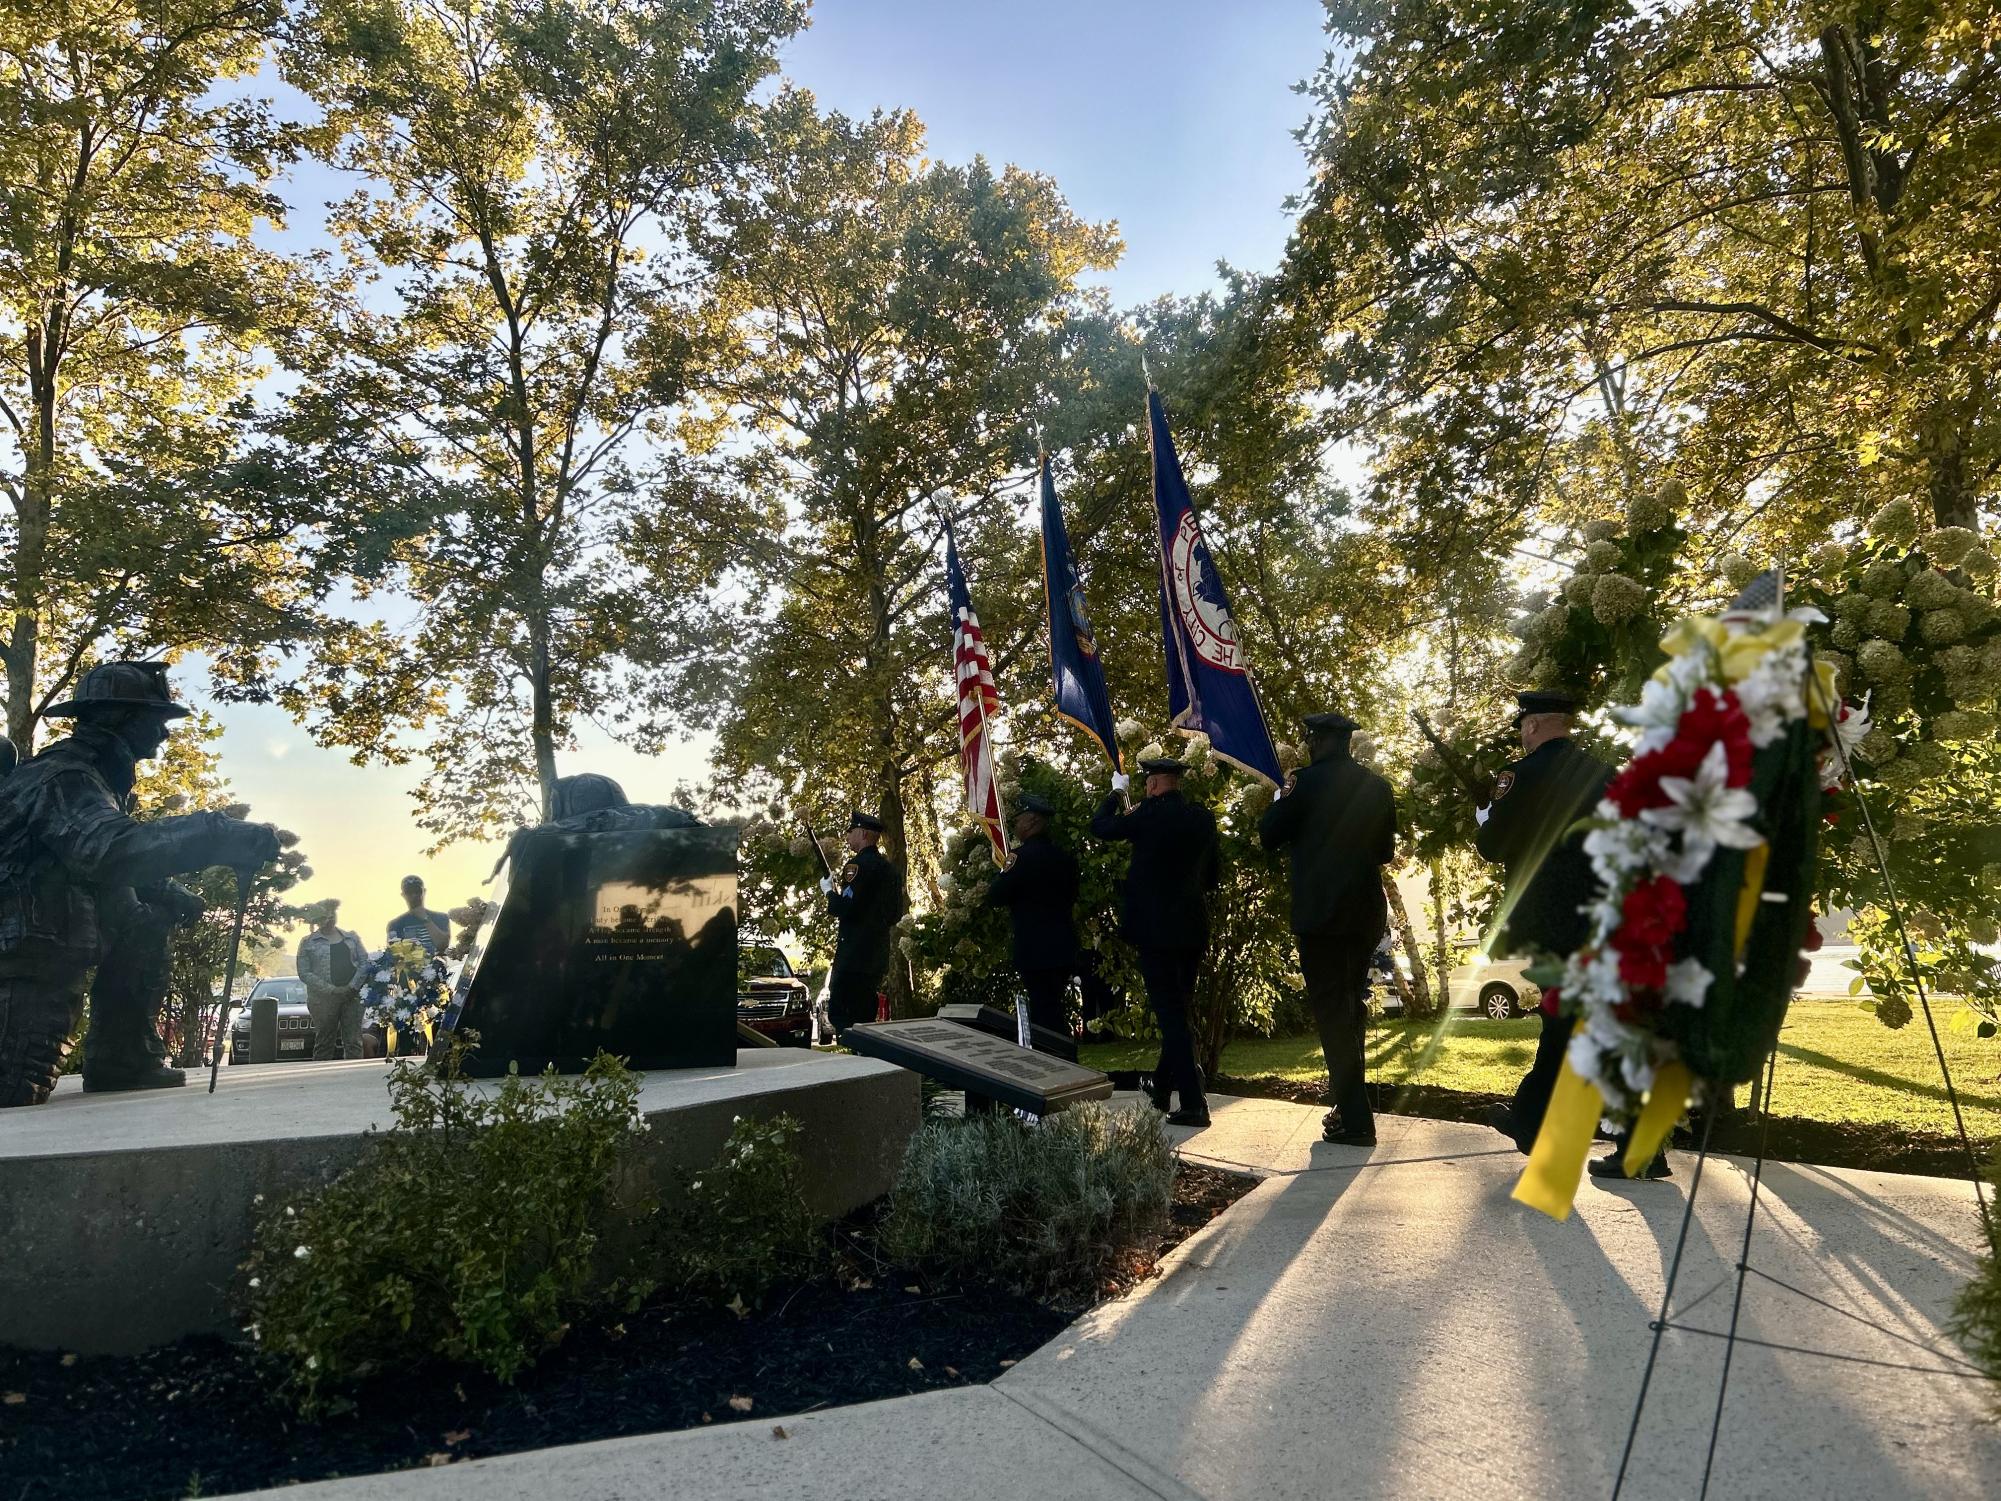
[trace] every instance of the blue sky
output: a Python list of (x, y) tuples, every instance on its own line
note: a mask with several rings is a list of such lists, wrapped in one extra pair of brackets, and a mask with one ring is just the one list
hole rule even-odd
[[(1303, 160), (1291, 134), (1306, 118), (1307, 104), (1290, 86), (1313, 73), (1323, 53), (1322, 7), (1311, 0), (1154, 0), (1019, 0), (999, 6), (950, 0), (820, 0), (812, 28), (786, 50), (783, 73), (844, 113), (908, 107), (926, 123), (932, 156), (959, 162), (978, 155), (1050, 174), (1082, 217), (1117, 221), (1127, 249), (1121, 264), (1102, 279), (1121, 305), (1212, 287), (1217, 259), (1257, 271), (1277, 265), (1290, 225), (1282, 201), (1304, 184)], [(342, 921), (375, 946), (399, 903), (396, 881), (411, 870), (428, 876), (432, 906), (450, 908), (476, 892), (493, 859), (491, 847), (459, 845), (427, 860), (409, 814), (418, 768), (354, 767), (339, 753), (323, 751), (276, 709), (237, 707), (222, 713), (224, 770), (258, 815), (297, 830), (318, 874), (303, 895), (343, 898)], [(676, 783), (702, 776), (706, 749), (697, 741), (645, 759), (594, 736), (564, 761), (564, 771), (598, 770), (619, 777), (636, 800), (667, 801)], [(319, 244), (319, 200), (342, 190), (332, 175), (306, 166), (286, 189), (295, 206), (290, 242)]]

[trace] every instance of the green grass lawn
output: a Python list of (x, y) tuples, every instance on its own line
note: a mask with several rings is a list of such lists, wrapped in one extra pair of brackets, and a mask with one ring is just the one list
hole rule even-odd
[[(1921, 1017), (1893, 1032), (1853, 1004), (1839, 1001), (1798, 1001), (1792, 1007), (1782, 1034), (1773, 1095), (1774, 1114), (1842, 1123), (1890, 1125), (1905, 1130), (1952, 1133), (1954, 1126), (1928, 1031)], [(1384, 1021), (1373, 1027), (1368, 1052), (1370, 1079), (1497, 1094), (1511, 1093), (1532, 1060), (1539, 1023), (1533, 1018), (1499, 1023), (1456, 1012), (1442, 1024)], [(1942, 1039), (1971, 1134), (2001, 1139), (2001, 1043), (1945, 1032)], [(1317, 1039), (1298, 1036), (1234, 1041), (1225, 1048), (1222, 1072), (1237, 1076), (1274, 1075), (1301, 1081), (1325, 1080)], [(1099, 1069), (1151, 1067), (1154, 1049), (1127, 1043), (1084, 1046), (1081, 1061)]]

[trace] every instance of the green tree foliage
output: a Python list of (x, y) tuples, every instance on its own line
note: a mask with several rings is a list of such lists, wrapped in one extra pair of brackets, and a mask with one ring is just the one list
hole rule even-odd
[[(1561, 683), (1595, 703), (1626, 698), (1658, 660), (1657, 628), (1683, 613), (1714, 608), (1763, 561), (1786, 560), (1796, 595), (1826, 608), (1850, 689), (1872, 692), (1879, 728), (1857, 763), (1934, 981), (1991, 1015), (1992, 966), (1976, 952), (1996, 917), (1986, 900), (2001, 794), (1992, 763), (1992, 562), (1981, 539), (2001, 461), (1995, 386), (2001, 258), (1993, 206), (2001, 190), (2001, 65), (1986, 10), (1969, 7), (1481, 4), (1339, 0), (1328, 9), (1339, 47), (1310, 87), (1322, 110), (1307, 136), (1317, 175), (1274, 299), (1271, 325), (1298, 362), (1319, 369), (1344, 427), (1369, 447), (1368, 520), (1406, 540), (1414, 570), (1459, 596), (1523, 575), (1555, 592), (1518, 599), (1520, 650), (1503, 672), (1519, 687)], [(1910, 1015), (1883, 884), (1850, 805), (1823, 861), (1821, 899), (1860, 907), (1856, 933), (1886, 1022)], [(1422, 816), (1448, 844), (1469, 832), (1442, 796)], [(1459, 748), (1492, 757), (1468, 725)]]
[[(1047, 177), (922, 160), (922, 128), (906, 113), (855, 120), (820, 112), (808, 94), (784, 92), (761, 120), (763, 182), (757, 194), (722, 201), (701, 251), (720, 265), (727, 322), (708, 392), (718, 415), (740, 419), (755, 441), (715, 465), (714, 480), (772, 518), (764, 528), (725, 539), (752, 572), (737, 610), (719, 619), (710, 646), (722, 673), (691, 706), (717, 724), (720, 782), (726, 794), (842, 827), (850, 805), (882, 816), (891, 848), (923, 872), (936, 867), (932, 805), (954, 774), (939, 770), (955, 747), (940, 543), (940, 506), (957, 511), (978, 604), (998, 595), (983, 564), (1016, 520), (999, 498), (1024, 488), (1034, 453), (1031, 426), (1064, 352), (1067, 319), (1082, 306), (1075, 279), (1116, 254), (1112, 232), (1077, 220)], [(678, 543), (666, 524), (647, 523), (638, 533), (657, 557)]]
[[(688, 495), (664, 446), (707, 310), (709, 273), (689, 244), (694, 223), (743, 196), (755, 88), (773, 66), (773, 47), (804, 21), (795, 0), (683, 0), (500, 6), (320, 0), (304, 9), (284, 57), (285, 76), (324, 108), (313, 149), (363, 183), (331, 216), (348, 264), (290, 424), (291, 437), (327, 477), (338, 505), (374, 516), (356, 571), (380, 565), (419, 610), (409, 628), (361, 618), (330, 634), (313, 670), (286, 698), (323, 742), (398, 761), (412, 753), (406, 735), (429, 729), (419, 822), (444, 838), (492, 831), (520, 814), (530, 777), (545, 811), (562, 749), (582, 716), (643, 737), (653, 731), (659, 681), (687, 652), (685, 611), (712, 580), (706, 555), (686, 546), (656, 549), (644, 531), (683, 532), (669, 517)], [(723, 531), (719, 496), (700, 496), (704, 520)]]
[(1998, 462), (1996, 308), (2001, 295), (1993, 203), (2001, 188), (2001, 67), (1984, 7), (1676, 4), (1337, 0), (1329, 18), (1340, 47), (1311, 86), (1323, 112), (1308, 136), (1317, 175), (1286, 270), (1286, 327), (1376, 449), (1376, 512), (1417, 540), (1469, 523), (1491, 550), (1517, 542), (1530, 526), (1616, 508), (1667, 472), (1685, 484), (1697, 522), (1688, 550), (1698, 559), (1734, 545), (1766, 556), (1901, 498), (1936, 525), (1973, 526)]
[(0, 527), (4, 573), (6, 734), (28, 750), (45, 710), (101, 652), (141, 655), (184, 648), (231, 651), (218, 675), (253, 693), (267, 663), (259, 649), (303, 634), (316, 581), (297, 536), (314, 511), (309, 497), (254, 444), (248, 400), (262, 342), (283, 337), (301, 306), (287, 262), (254, 242), (257, 225), (283, 217), (269, 184), (291, 149), (265, 104), (240, 92), (283, 16), (277, 0), (50, 0), (6, 5), (0, 21), (0, 195), (7, 231), (0, 243)]

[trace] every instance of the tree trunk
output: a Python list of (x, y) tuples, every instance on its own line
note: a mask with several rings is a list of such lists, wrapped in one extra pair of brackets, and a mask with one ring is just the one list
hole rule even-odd
[(1431, 894), (1431, 908), (1434, 930), (1434, 962), (1436, 966), (1437, 984), (1442, 1006), (1450, 1006), (1449, 976), (1450, 972), (1450, 941), (1447, 923), (1448, 901), (1448, 882), (1443, 861), (1435, 858), (1430, 865)]
[(57, 379), (55, 353), (42, 328), (30, 330), (26, 344), (30, 389), (33, 402), (33, 430), (24, 447), (24, 472), (21, 489), (22, 507), (17, 516), (17, 549), (12, 572), (11, 628), (5, 653), (7, 674), (7, 735), (23, 758), (32, 753), (37, 719), (35, 699), (49, 527), (52, 512), (56, 434)]
[(531, 708), (531, 733), (536, 775), (540, 793), (541, 819), (546, 823), (553, 815), (553, 802), (557, 771), (554, 740), (554, 720), (548, 616), (546, 606), (540, 599), (540, 581), (538, 577), (536, 601), (529, 612)]
[(1392, 967), (1407, 1019), (1424, 1019), (1437, 1013), (1432, 998), (1433, 992), (1427, 975), (1426, 960), (1396, 879), (1386, 867), (1382, 878), (1390, 910), (1393, 942), (1401, 946), (1412, 967), (1408, 984), (1393, 962)]

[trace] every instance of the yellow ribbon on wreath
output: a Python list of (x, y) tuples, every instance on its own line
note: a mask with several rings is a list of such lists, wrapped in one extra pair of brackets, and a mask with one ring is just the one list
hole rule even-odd
[[(1586, 1158), (1604, 1106), (1599, 1089), (1576, 1073), (1566, 1058), (1526, 1166), (1511, 1197), (1562, 1222), (1571, 1212)], [(1694, 1079), (1687, 1065), (1676, 1059), (1660, 1066), (1630, 1131), (1622, 1165), (1628, 1177), (1637, 1176), (1654, 1158), (1685, 1111), (1693, 1091)], [(1747, 852), (1733, 935), (1735, 956), (1743, 954), (1761, 899), (1771, 849), (1763, 843)]]

